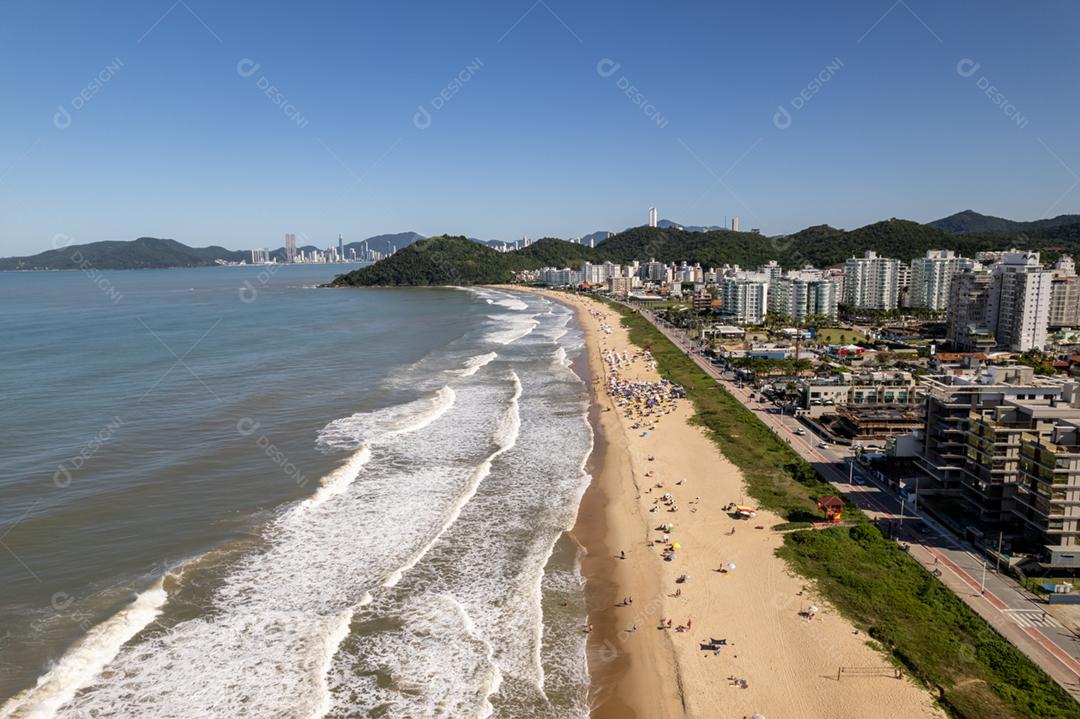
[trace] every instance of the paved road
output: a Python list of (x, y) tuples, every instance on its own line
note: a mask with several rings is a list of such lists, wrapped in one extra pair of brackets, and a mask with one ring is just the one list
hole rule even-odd
[[(810, 433), (800, 437), (794, 430), (801, 425), (793, 418), (772, 414), (767, 410), (773, 405), (750, 399), (751, 389), (741, 389), (715, 366), (698, 353), (684, 333), (658, 318), (650, 310), (634, 308), (691, 357), (708, 374), (719, 382), (778, 435), (789, 441), (792, 447), (818, 470), (826, 480), (872, 518), (882, 518), (894, 524), (901, 539), (909, 544), (911, 556), (935, 573), (957, 596), (1041, 667), (1075, 698), (1080, 700), (1080, 638), (1045, 611), (1046, 606), (1009, 577), (998, 573), (961, 541), (933, 520), (903, 504), (895, 492), (852, 466), (848, 449), (836, 446), (818, 447), (819, 440)], [(849, 477), (853, 473), (858, 482), (850, 484)]]

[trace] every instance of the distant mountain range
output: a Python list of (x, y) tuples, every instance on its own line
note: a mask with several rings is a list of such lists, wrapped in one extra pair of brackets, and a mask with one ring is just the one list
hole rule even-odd
[(933, 226), (895, 218), (848, 231), (824, 225), (810, 227), (788, 236), (768, 237), (753, 233), (724, 230), (694, 231), (657, 227), (635, 227), (614, 235), (595, 247), (544, 237), (526, 248), (504, 253), (466, 239), (444, 236), (425, 239), (374, 265), (335, 278), (334, 286), (386, 285), (460, 285), (509, 281), (517, 271), (549, 266), (579, 268), (583, 262), (686, 261), (714, 268), (728, 263), (751, 269), (774, 259), (786, 268), (833, 266), (868, 250), (907, 261), (932, 249), (952, 249), (969, 257), (982, 250), (1002, 250), (1014, 247), (1042, 252), (1046, 261), (1066, 253), (1080, 256), (1080, 223), (1031, 225), (1024, 235), (979, 233), (951, 234)]
[(79, 245), (72, 245), (26, 257), (0, 258), (0, 270), (27, 270), (36, 269), (65, 270), (92, 267), (98, 269), (142, 269), (211, 266), (218, 260), (237, 261), (250, 258), (250, 252), (233, 251), (217, 246), (198, 248), (190, 247), (174, 240), (144, 237), (131, 241), (105, 241)]
[[(97, 269), (144, 269), (212, 266), (220, 261), (233, 262), (250, 261), (250, 250), (233, 251), (219, 246), (193, 248), (171, 239), (143, 237), (132, 241), (105, 241), (64, 247), (25, 257), (0, 258), (0, 271), (25, 270), (66, 270), (90, 267)], [(401, 249), (424, 236), (414, 232), (378, 235), (359, 242), (352, 242), (344, 245), (346, 253), (353, 247), (360, 253), (365, 246), (386, 255), (393, 248)], [(284, 262), (286, 250), (282, 247), (270, 252), (270, 257)], [(312, 245), (305, 245), (297, 250), (310, 251), (320, 249)]]
[(1063, 226), (1080, 224), (1080, 215), (1062, 215), (1052, 218), (1026, 222), (1010, 220), (993, 216), (983, 215), (972, 210), (966, 210), (927, 224), (950, 234), (970, 234), (1019, 235)]
[[(529, 247), (508, 253), (497, 252), (508, 242), (461, 238), (490, 253), (507, 255), (506, 262), (497, 263), (509, 272), (547, 265), (579, 265), (582, 261), (685, 260), (715, 267), (730, 263), (750, 268), (774, 259), (788, 267), (833, 265), (868, 249), (906, 261), (931, 249), (952, 249), (969, 256), (979, 251), (1015, 247), (1042, 251), (1048, 260), (1064, 253), (1080, 255), (1080, 215), (1062, 215), (1050, 219), (1022, 222), (984, 215), (968, 210), (927, 224), (894, 219), (847, 231), (824, 225), (810, 227), (790, 235), (775, 238), (717, 227), (681, 227), (671, 220), (661, 220), (656, 228), (634, 227), (609, 237), (607, 230), (590, 233), (575, 243), (549, 238), (533, 242)], [(91, 266), (97, 269), (126, 269), (210, 266), (220, 261), (236, 262), (250, 260), (250, 251), (234, 251), (218, 246), (192, 248), (174, 240), (144, 237), (130, 242), (110, 241), (68, 246), (31, 256), (0, 259), (0, 270), (69, 269)], [(355, 248), (358, 254), (366, 247), (386, 255), (393, 249), (405, 250), (424, 238), (417, 232), (379, 235), (345, 245), (346, 252)], [(381, 270), (360, 277), (407, 280), (414, 275), (405, 271), (383, 275)], [(464, 278), (486, 275), (486, 268), (475, 268), (477, 275), (470, 270), (457, 274)], [(269, 254), (280, 262), (285, 259), (285, 248), (277, 248)], [(482, 252), (469, 260), (493, 265)], [(439, 242), (424, 245), (426, 252), (439, 249)], [(395, 264), (417, 257), (406, 253)], [(303, 250), (324, 249), (306, 245)]]

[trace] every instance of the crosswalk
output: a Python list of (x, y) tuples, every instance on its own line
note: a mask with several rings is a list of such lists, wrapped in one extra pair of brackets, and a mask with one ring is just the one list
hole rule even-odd
[(1004, 610), (1012, 619), (1016, 624), (1022, 627), (1036, 628), (1041, 627), (1050, 627), (1059, 628), (1063, 626), (1055, 618), (1044, 612), (1036, 610)]

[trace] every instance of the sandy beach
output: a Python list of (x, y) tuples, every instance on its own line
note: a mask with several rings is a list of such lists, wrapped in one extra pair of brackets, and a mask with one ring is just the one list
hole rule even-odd
[[(585, 495), (573, 534), (583, 547), (582, 570), (586, 578), (591, 633), (589, 641), (592, 715), (600, 719), (634, 717), (749, 717), (757, 712), (771, 719), (786, 717), (944, 717), (928, 690), (905, 678), (893, 678), (887, 659), (774, 554), (783, 537), (769, 528), (784, 520), (764, 510), (751, 519), (734, 519), (725, 506), (755, 504), (745, 493), (743, 477), (700, 428), (689, 423), (693, 410), (688, 400), (667, 398), (649, 356), (630, 343), (616, 313), (588, 298), (545, 292), (548, 297), (572, 305), (585, 331), (589, 357), (597, 441), (593, 459), (594, 482)], [(837, 678), (838, 667), (855, 667), (872, 675)], [(623, 389), (613, 397), (608, 392), (612, 380)], [(669, 534), (659, 528), (669, 523), (675, 526)]]

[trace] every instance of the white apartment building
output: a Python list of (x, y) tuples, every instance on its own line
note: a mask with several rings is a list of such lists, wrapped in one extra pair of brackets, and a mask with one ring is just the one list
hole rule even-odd
[(544, 284), (551, 286), (570, 286), (579, 284), (584, 281), (584, 272), (573, 270), (569, 268), (549, 268), (542, 268), (539, 273), (539, 281)]
[(947, 329), (948, 337), (958, 348), (983, 351), (995, 348), (1017, 352), (1043, 348), (1046, 343), (1053, 299), (1053, 273), (1043, 268), (1039, 261), (1039, 253), (1014, 251), (1000, 253), (1000, 259), (987, 270), (979, 268), (962, 270), (951, 278)]
[(583, 268), (584, 282), (591, 284), (605, 284), (609, 278), (621, 276), (621, 267), (611, 262), (606, 262), (600, 265), (585, 262)]
[(1048, 326), (1056, 328), (1075, 328), (1080, 327), (1080, 277), (1073, 275), (1056, 275), (1052, 278)]
[(770, 282), (769, 295), (769, 311), (800, 322), (813, 315), (836, 317), (840, 291), (838, 284), (830, 279), (826, 279), (821, 271), (809, 269), (789, 272)]
[(924, 257), (912, 259), (909, 301), (911, 307), (922, 307), (934, 310), (942, 310), (948, 307), (951, 277), (958, 271), (975, 267), (976, 263), (972, 260), (955, 256), (951, 250), (929, 250)]
[(892, 310), (898, 307), (900, 262), (896, 259), (878, 257), (876, 253), (868, 250), (862, 258), (851, 257), (846, 262), (844, 289), (844, 304), (858, 308)]
[(722, 281), (722, 303), (721, 314), (732, 321), (741, 324), (763, 324), (768, 308), (769, 283), (768, 276), (754, 273), (743, 273), (735, 277), (725, 277)]
[(991, 268), (992, 277), (989, 310), (991, 318), (996, 318), (994, 333), (999, 346), (1018, 352), (1043, 348), (1046, 343), (1051, 301), (1052, 273), (1042, 268), (1038, 252), (1008, 252), (1003, 255), (1002, 261)]

